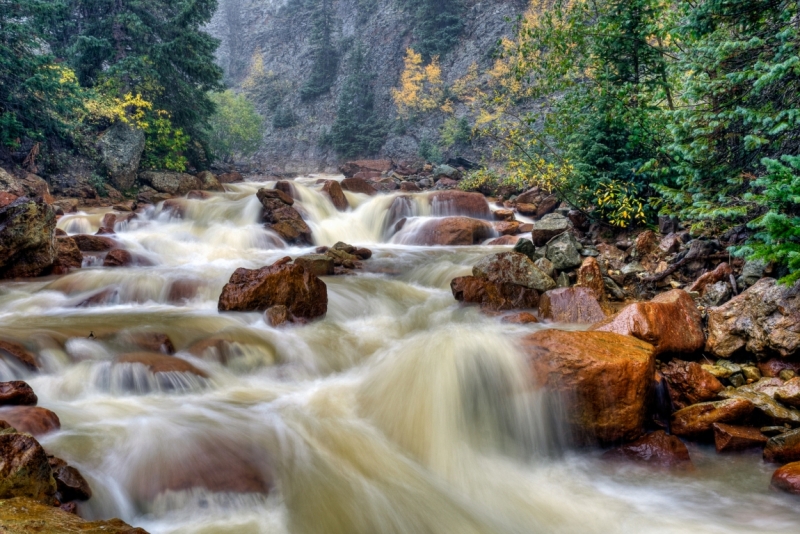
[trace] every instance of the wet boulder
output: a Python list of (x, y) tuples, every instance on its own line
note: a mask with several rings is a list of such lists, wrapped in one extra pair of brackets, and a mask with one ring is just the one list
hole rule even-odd
[(456, 190), (446, 190), (437, 192), (430, 195), (429, 200), (432, 210), (433, 216), (461, 216), (488, 220), (492, 219), (492, 215), (491, 210), (486, 199), (482, 194), (478, 193), (465, 192)]
[(775, 382), (780, 383), (780, 380), (772, 379), (763, 379), (752, 384), (742, 386), (735, 389), (731, 388), (721, 391), (718, 397), (730, 399), (744, 399), (752, 403), (758, 411), (768, 418), (775, 424), (783, 424), (800, 425), (800, 411), (787, 407), (776, 401), (773, 397), (779, 386)]
[(0, 382), (0, 406), (36, 406), (38, 399), (32, 388), (24, 381), (12, 381), (8, 382)]
[(322, 188), (322, 191), (331, 201), (338, 211), (345, 211), (350, 207), (346, 197), (345, 196), (342, 188), (339, 182), (334, 180), (326, 180)]
[(788, 406), (795, 407), (800, 407), (800, 377), (794, 377), (787, 381), (776, 390), (773, 397), (778, 401)]
[(200, 191), (215, 191), (219, 192), (224, 191), (224, 189), (220, 182), (214, 174), (209, 171), (203, 171), (195, 175), (200, 185)]
[(676, 435), (694, 438), (704, 438), (710, 436), (715, 423), (734, 423), (742, 421), (753, 411), (754, 405), (746, 399), (738, 398), (712, 402), (705, 402), (692, 405), (677, 411), (672, 415), (671, 428), (672, 433)]
[(55, 497), (61, 502), (78, 501), (85, 501), (90, 499), (92, 495), (92, 491), (88, 483), (76, 468), (69, 466), (64, 460), (51, 456), (47, 458), (56, 483), (57, 492)]
[(794, 354), (800, 349), (800, 299), (798, 295), (799, 284), (789, 287), (777, 283), (775, 279), (763, 278), (745, 291), (721, 306), (708, 310), (708, 339), (706, 343), (706, 351), (719, 357), (727, 358), (741, 350), (745, 350), (754, 355), (761, 357), (776, 353), (784, 357)]
[(690, 286), (689, 291), (695, 291), (702, 294), (707, 286), (723, 281), (727, 281), (732, 273), (732, 269), (728, 263), (723, 262), (717, 266), (714, 270), (707, 272), (702, 275)]
[(565, 217), (558, 214), (551, 214), (533, 223), (533, 228), (531, 232), (531, 239), (536, 246), (542, 246), (558, 235), (566, 231), (570, 228), (570, 221)]
[(60, 429), (60, 421), (57, 415), (53, 412), (45, 408), (33, 406), (7, 406), (0, 409), (0, 421), (5, 421), (14, 428), (19, 431), (29, 433), (36, 437), (42, 436)]
[(175, 172), (161, 172), (148, 171), (139, 174), (139, 181), (151, 187), (161, 193), (172, 195), (186, 195), (189, 191), (202, 189), (202, 185), (200, 180), (194, 176), (188, 174)]
[(138, 364), (144, 366), (151, 374), (156, 375), (163, 373), (188, 373), (203, 378), (208, 378), (208, 374), (193, 365), (187, 361), (177, 357), (155, 352), (137, 352), (119, 355), (114, 361), (115, 364)]
[(592, 330), (614, 332), (639, 338), (653, 345), (657, 354), (668, 353), (690, 354), (702, 350), (705, 340), (701, 315), (692, 298), (684, 290), (674, 290), (658, 295), (649, 302), (634, 303), (626, 307), (619, 313), (592, 327)]
[(80, 251), (87, 252), (104, 252), (115, 248), (116, 242), (114, 239), (107, 237), (92, 235), (80, 234), (71, 237), (78, 247)]
[(20, 364), (30, 370), (37, 370), (40, 366), (34, 354), (29, 351), (22, 345), (13, 341), (0, 339), (0, 358), (13, 363)]
[(393, 161), (386, 159), (381, 159), (379, 160), (357, 160), (346, 162), (338, 170), (348, 178), (352, 177), (359, 173), (373, 173), (377, 175), (391, 171), (394, 167)]
[(499, 221), (492, 224), (496, 232), (501, 235), (516, 235), (519, 231), (520, 223), (516, 221)]
[(513, 249), (514, 252), (522, 253), (534, 262), (543, 256), (537, 252), (535, 245), (531, 241), (527, 239), (521, 238), (516, 243)]
[(132, 527), (119, 519), (96, 521), (86, 521), (77, 515), (54, 506), (26, 498), (20, 497), (4, 501), (0, 507), (0, 530), (5, 534), (61, 534), (70, 533), (93, 534), (148, 534), (144, 529)]
[(272, 265), (254, 270), (240, 268), (235, 271), (221, 293), (218, 305), (219, 311), (264, 311), (273, 306), (284, 305), (295, 318), (309, 320), (324, 316), (327, 311), (328, 298), (326, 285), (317, 276), (300, 265), (288, 263), (291, 258), (285, 258)]
[(771, 437), (767, 442), (763, 454), (764, 459), (769, 462), (780, 463), (793, 462), (800, 461), (800, 429), (796, 429)]
[(719, 452), (735, 451), (763, 447), (766, 443), (768, 439), (759, 429), (753, 427), (730, 425), (722, 423), (714, 423), (712, 426), (714, 433), (715, 449)]
[(480, 277), (472, 276), (456, 277), (451, 282), (451, 290), (456, 300), (461, 302), (479, 304), (484, 311), (499, 311), (519, 309), (535, 309), (539, 301), (539, 292), (524, 286), (508, 283), (496, 283)]
[(603, 454), (602, 458), (606, 460), (623, 461), (630, 461), (658, 467), (671, 468), (691, 468), (692, 464), (689, 452), (686, 446), (678, 437), (666, 434), (662, 429), (648, 434), (632, 442), (610, 450)]
[(773, 474), (771, 481), (771, 486), (776, 489), (800, 496), (800, 462), (792, 462), (777, 469)]
[(107, 171), (110, 183), (115, 187), (122, 190), (131, 189), (134, 185), (142, 154), (145, 147), (145, 134), (143, 130), (122, 121), (117, 121), (100, 136), (97, 144), (102, 162)]
[(543, 330), (522, 338), (522, 347), (528, 360), (534, 385), (544, 388), (560, 405), (555, 411), (570, 436), (579, 443), (593, 442), (610, 443), (634, 440), (642, 435), (647, 413), (647, 405), (651, 391), (655, 360), (652, 346), (638, 339), (607, 332), (589, 332), (550, 330)]
[(326, 254), (308, 254), (297, 258), (294, 260), (294, 264), (303, 266), (305, 270), (317, 276), (329, 276), (334, 274), (335, 270), (334, 258)]
[(527, 312), (520, 312), (504, 316), (501, 320), (503, 323), (512, 324), (534, 324), (539, 322), (536, 316), (531, 313)]
[(64, 236), (58, 236), (56, 239), (56, 259), (54, 263), (52, 273), (55, 274), (66, 274), (72, 270), (82, 268), (83, 256), (76, 242), (72, 237)]
[(564, 232), (547, 242), (546, 258), (552, 262), (554, 268), (560, 271), (566, 271), (580, 266), (582, 262), (580, 253), (581, 245), (573, 235), (568, 232)]
[(25, 278), (38, 276), (49, 273), (57, 259), (57, 250), (54, 236), (55, 232), (56, 218), (54, 209), (40, 198), (32, 199), (22, 196), (0, 210), (0, 279), (9, 278)]
[(673, 359), (659, 371), (667, 382), (670, 399), (675, 409), (681, 409), (691, 405), (715, 399), (720, 391), (724, 389), (722, 383), (711, 373), (703, 369), (701, 365), (695, 362), (689, 362)]
[(424, 221), (416, 230), (413, 235), (408, 236), (407, 244), (427, 246), (466, 246), (480, 243), (494, 235), (492, 225), (485, 221), (466, 217), (452, 217), (436, 218)]
[(595, 298), (599, 301), (605, 300), (605, 284), (602, 271), (597, 261), (594, 257), (586, 257), (578, 270), (578, 276), (576, 286), (588, 288), (594, 294)]
[(244, 180), (242, 174), (236, 171), (225, 173), (217, 176), (218, 181), (222, 184), (227, 184), (241, 182)]
[(46, 453), (34, 437), (28, 435), (6, 431), (0, 435), (0, 499), (8, 499), (16, 497), (25, 497), (50, 505), (56, 491), (56, 487)]
[(539, 305), (539, 316), (544, 319), (548, 319), (556, 322), (571, 323), (583, 323), (590, 324), (603, 320), (606, 316), (598, 302), (597, 298), (589, 288), (581, 287), (562, 287), (545, 292), (541, 297)]
[(104, 259), (103, 264), (104, 267), (126, 267), (134, 264), (134, 258), (132, 254), (126, 250), (122, 249), (114, 249), (109, 251)]
[(272, 189), (260, 189), (256, 194), (264, 209), (263, 219), (267, 226), (283, 238), (287, 243), (312, 244), (311, 230), (305, 222), (300, 214), (293, 206), (294, 200), (280, 190)]
[(483, 257), (473, 268), (473, 276), (486, 279), (491, 282), (503, 284), (508, 283), (522, 286), (542, 292), (555, 288), (555, 282), (532, 262), (528, 257), (523, 254), (515, 252), (503, 252)]
[(354, 178), (346, 178), (341, 181), (340, 185), (342, 190), (356, 193), (365, 194), (370, 196), (374, 196), (378, 193), (377, 189), (365, 180), (365, 179), (353, 177)]

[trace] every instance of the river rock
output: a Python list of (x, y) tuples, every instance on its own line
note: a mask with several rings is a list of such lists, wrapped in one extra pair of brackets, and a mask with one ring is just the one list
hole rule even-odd
[(762, 413), (772, 420), (774, 424), (785, 424), (800, 425), (800, 411), (790, 408), (785, 407), (772, 398), (770, 393), (774, 393), (777, 389), (767, 378), (761, 381), (734, 389), (730, 388), (722, 391), (719, 395), (721, 398), (734, 399), (744, 399), (750, 402)]
[(504, 316), (501, 320), (503, 323), (512, 324), (534, 324), (539, 322), (535, 315), (531, 313), (527, 312), (520, 312)]
[(501, 235), (514, 235), (520, 232), (519, 231), (520, 223), (516, 221), (499, 221), (492, 224), (496, 232)]
[(593, 330), (614, 332), (625, 335), (631, 335), (654, 345), (657, 354), (672, 353), (691, 354), (699, 351), (704, 347), (705, 339), (701, 315), (692, 298), (685, 291), (676, 289), (656, 296), (651, 301), (631, 304), (614, 316), (592, 327)]
[(764, 377), (769, 377), (771, 378), (778, 377), (783, 370), (793, 370), (797, 375), (800, 370), (800, 362), (781, 358), (771, 358), (757, 362), (757, 368)]
[(750, 353), (760, 357), (767, 356), (771, 353), (777, 353), (784, 357), (794, 354), (800, 347), (800, 299), (797, 298), (799, 285), (787, 287), (777, 283), (775, 279), (763, 278), (745, 291), (721, 306), (708, 310), (708, 338), (705, 350), (719, 357), (726, 358), (743, 349)]
[(601, 301), (605, 299), (605, 284), (602, 271), (597, 261), (594, 257), (586, 257), (583, 261), (578, 271), (578, 276), (576, 286), (585, 287), (591, 290), (597, 300)]
[(416, 231), (414, 235), (410, 236), (408, 244), (427, 246), (460, 246), (471, 245), (480, 243), (494, 235), (492, 225), (485, 221), (466, 217), (452, 217), (436, 218), (425, 221)]
[(280, 180), (275, 184), (275, 189), (284, 193), (289, 197), (294, 200), (299, 199), (299, 195), (295, 186), (293, 182), (284, 180)]
[(362, 178), (352, 177), (354, 178), (346, 178), (341, 181), (340, 185), (343, 190), (355, 193), (359, 193), (374, 196), (379, 192), (372, 185)]
[(49, 273), (56, 261), (57, 251), (54, 237), (56, 218), (54, 209), (42, 199), (30, 199), (23, 196), (0, 210), (0, 278), (25, 278), (38, 276)]
[(682, 244), (680, 236), (674, 233), (672, 233), (663, 237), (659, 243), (658, 248), (661, 254), (665, 255), (669, 255), (679, 251)]
[(173, 195), (184, 195), (193, 190), (202, 189), (202, 184), (196, 177), (188, 174), (175, 172), (160, 172), (148, 171), (139, 174), (139, 181), (150, 186), (158, 192)]
[(606, 316), (599, 304), (595, 294), (587, 287), (563, 287), (545, 292), (541, 297), (539, 305), (539, 316), (544, 319), (549, 319), (556, 322), (573, 323), (594, 323), (603, 320)]
[(609, 443), (633, 440), (642, 435), (647, 413), (647, 405), (652, 386), (655, 361), (652, 345), (634, 338), (606, 332), (559, 331), (550, 329), (537, 332), (522, 339), (522, 347), (529, 360), (533, 384), (544, 388), (563, 404), (555, 412), (562, 418), (567, 432), (578, 442), (594, 442)]
[(751, 427), (730, 425), (722, 423), (714, 423), (712, 426), (714, 433), (715, 447), (718, 452), (722, 452), (742, 450), (761, 447), (765, 445), (768, 439), (759, 429)]
[(302, 265), (288, 264), (289, 258), (285, 258), (272, 265), (254, 270), (240, 268), (235, 271), (223, 289), (219, 299), (218, 307), (220, 311), (265, 311), (274, 305), (285, 305), (295, 318), (308, 320), (323, 316), (327, 311), (328, 298), (326, 285), (315, 275), (305, 269)]
[(483, 278), (472, 276), (454, 278), (451, 282), (451, 290), (456, 300), (468, 303), (480, 304), (481, 308), (487, 311), (499, 311), (519, 309), (532, 309), (537, 307), (539, 300), (539, 295), (538, 291), (519, 285), (507, 283), (495, 283)]
[(491, 210), (485, 197), (479, 193), (474, 193), (455, 190), (438, 191), (430, 195), (429, 200), (432, 210), (433, 216), (462, 216), (480, 219), (493, 219)]
[(658, 430), (642, 437), (635, 441), (610, 450), (603, 454), (602, 458), (608, 460), (626, 460), (661, 467), (674, 468), (688, 468), (692, 466), (691, 459), (687, 447), (678, 437), (669, 435), (662, 430)]
[(118, 338), (124, 343), (134, 346), (143, 351), (166, 354), (175, 354), (175, 349), (174, 344), (168, 335), (164, 333), (151, 331), (133, 331), (124, 333)]
[(556, 276), (556, 272), (552, 262), (546, 258), (542, 257), (534, 261), (534, 264), (544, 273), (551, 278), (553, 278)]
[(508, 283), (522, 286), (542, 292), (555, 288), (555, 282), (535, 265), (528, 257), (523, 254), (515, 252), (503, 252), (483, 257), (473, 268), (473, 276), (486, 279), (491, 282), (503, 284)]
[(659, 370), (667, 382), (670, 399), (675, 409), (681, 409), (691, 405), (715, 399), (720, 391), (724, 389), (722, 383), (712, 374), (702, 368), (700, 364), (673, 359)]
[(764, 459), (769, 462), (780, 463), (795, 462), (800, 460), (800, 429), (796, 429), (771, 437), (767, 442), (763, 454)]
[(25, 381), (11, 381), (9, 382), (0, 382), (0, 406), (18, 405), (33, 406), (37, 405), (38, 399), (32, 388)]
[(761, 260), (749, 260), (743, 266), (741, 275), (737, 281), (744, 289), (757, 283), (760, 279), (764, 277), (767, 264)]
[(64, 236), (58, 236), (56, 239), (56, 259), (53, 266), (52, 273), (57, 275), (66, 274), (72, 270), (82, 268), (83, 256), (76, 242), (72, 237)]
[(161, 353), (149, 352), (137, 352), (119, 355), (114, 361), (115, 364), (139, 364), (145, 366), (149, 372), (155, 375), (162, 373), (188, 373), (193, 374), (202, 378), (208, 378), (208, 374), (197, 368), (187, 361), (179, 358)]
[(544, 256), (538, 253), (534, 244), (529, 239), (520, 238), (516, 243), (512, 251), (521, 253), (525, 255), (534, 262)]
[(28, 498), (15, 498), (0, 502), (0, 530), (5, 534), (70, 534), (74, 533), (87, 534), (148, 534), (144, 529), (132, 527), (119, 519), (88, 522), (74, 514), (53, 506), (49, 503), (45, 504)]
[(51, 456), (48, 459), (56, 484), (57, 491), (56, 498), (61, 502), (66, 502), (78, 500), (83, 501), (89, 500), (92, 495), (92, 491), (88, 483), (76, 468), (69, 466), (64, 460)]
[(533, 228), (531, 232), (531, 238), (535, 246), (542, 246), (553, 238), (569, 229), (570, 223), (567, 218), (557, 214), (551, 214), (533, 223)]
[(312, 244), (311, 230), (296, 209), (292, 207), (294, 200), (280, 190), (272, 189), (260, 189), (256, 194), (264, 209), (264, 214), (263, 218), (268, 227), (274, 231), (290, 244)]
[(89, 252), (104, 252), (115, 248), (116, 243), (113, 239), (106, 237), (93, 235), (80, 234), (71, 237), (78, 247), (80, 251)]
[(792, 462), (777, 469), (774, 473), (771, 480), (771, 486), (776, 489), (797, 495), (800, 495), (800, 462)]
[(570, 232), (565, 232), (547, 241), (547, 249), (546, 256), (552, 263), (555, 269), (559, 271), (565, 271), (580, 266), (582, 262), (580, 254), (581, 245)]
[(724, 262), (717, 266), (714, 270), (707, 272), (699, 277), (690, 287), (688, 291), (703, 293), (704, 289), (708, 286), (724, 280), (724, 282), (728, 280), (732, 272), (730, 265)]
[(107, 170), (110, 183), (115, 187), (122, 190), (131, 189), (134, 185), (142, 154), (145, 147), (145, 134), (143, 130), (122, 121), (117, 121), (101, 135), (97, 143), (102, 163)]
[(728, 283), (723, 281), (721, 281), (705, 286), (702, 297), (702, 303), (709, 307), (713, 307), (720, 306), (729, 300), (732, 295), (732, 289)]
[(514, 221), (515, 217), (513, 210), (502, 208), (494, 211), (492, 213), (494, 219), (500, 221)]
[(29, 370), (36, 370), (40, 367), (34, 354), (29, 351), (23, 346), (18, 343), (12, 341), (0, 339), (0, 358), (9, 361), (21, 364)]
[(336, 209), (340, 211), (345, 211), (350, 207), (347, 199), (339, 182), (335, 180), (326, 180), (322, 188), (322, 192), (329, 197)]
[(0, 409), (0, 420), (5, 421), (14, 428), (20, 432), (25, 432), (31, 434), (36, 437), (39, 437), (60, 429), (60, 421), (57, 415), (53, 412), (45, 408), (33, 406), (7, 406)]
[(750, 401), (740, 398), (711, 402), (705, 402), (692, 405), (677, 411), (672, 415), (671, 430), (674, 435), (696, 438), (709, 437), (714, 423), (733, 423), (741, 421), (753, 411), (754, 406)]
[(776, 390), (773, 397), (778, 401), (786, 405), (794, 407), (800, 407), (800, 377), (794, 377), (787, 381)]
[(56, 491), (56, 485), (51, 472), (46, 453), (34, 437), (19, 433), (7, 432), (0, 435), (0, 499), (8, 499), (16, 497), (27, 497), (39, 502), (50, 504)]
[(326, 254), (308, 254), (297, 258), (294, 260), (294, 264), (303, 266), (305, 270), (317, 276), (329, 276), (334, 274), (335, 270), (334, 259), (330, 256)]
[(394, 168), (394, 165), (392, 161), (387, 159), (382, 159), (378, 160), (359, 160), (351, 161), (344, 163), (338, 170), (348, 178), (352, 177), (359, 173), (374, 173), (377, 175), (388, 172)]
[(220, 182), (214, 174), (209, 171), (203, 171), (195, 175), (200, 185), (200, 190), (205, 191), (215, 191), (220, 192), (224, 191), (224, 189)]
[(105, 267), (126, 267), (134, 264), (134, 259), (132, 254), (126, 250), (122, 249), (114, 249), (109, 251), (104, 260), (103, 265)]

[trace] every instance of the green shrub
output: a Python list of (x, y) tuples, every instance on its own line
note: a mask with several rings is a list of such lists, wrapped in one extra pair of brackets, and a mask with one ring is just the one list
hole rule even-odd
[(254, 105), (242, 95), (238, 95), (229, 90), (222, 93), (213, 94), (211, 98), (216, 107), (216, 111), (209, 120), (211, 147), (215, 154), (226, 160), (230, 160), (236, 156), (247, 157), (255, 153), (258, 149), (263, 138), (263, 120), (256, 111)]

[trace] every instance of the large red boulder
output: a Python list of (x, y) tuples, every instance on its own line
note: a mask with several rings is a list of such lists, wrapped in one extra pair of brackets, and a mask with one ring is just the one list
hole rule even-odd
[(492, 213), (485, 197), (479, 193), (473, 193), (454, 190), (447, 190), (433, 193), (429, 198), (434, 216), (463, 216), (484, 219), (493, 219)]
[(338, 211), (345, 211), (350, 207), (342, 188), (338, 181), (332, 180), (326, 180), (322, 188), (322, 192), (328, 196)]
[(372, 196), (378, 193), (377, 189), (365, 180), (361, 178), (352, 177), (354, 178), (345, 178), (340, 184), (342, 189), (349, 192), (365, 194)]
[(5, 421), (12, 427), (21, 432), (25, 432), (37, 437), (41, 436), (60, 429), (60, 421), (57, 415), (53, 412), (42, 407), (28, 406), (8, 406), (0, 409), (0, 420)]
[(416, 229), (412, 235), (407, 236), (405, 243), (414, 245), (433, 246), (437, 245), (446, 246), (463, 246), (477, 244), (494, 235), (494, 230), (489, 222), (461, 216), (455, 217), (435, 218), (425, 221)]
[(571, 323), (594, 323), (603, 320), (606, 316), (598, 302), (597, 298), (590, 288), (577, 287), (551, 289), (542, 295), (539, 305), (539, 316), (544, 319), (548, 319), (556, 322)]
[(650, 301), (631, 304), (615, 315), (593, 326), (591, 330), (612, 332), (635, 337), (646, 341), (654, 346), (657, 354), (668, 353), (691, 354), (702, 350), (705, 340), (701, 315), (692, 298), (685, 291), (676, 289), (659, 295)]
[(642, 436), (647, 414), (647, 406), (653, 382), (655, 360), (653, 346), (632, 337), (606, 332), (563, 331), (550, 329), (537, 332), (522, 339), (522, 347), (529, 360), (533, 384), (544, 388), (561, 403), (556, 415), (561, 417), (566, 430), (576, 441), (609, 443), (629, 441)]
[(288, 263), (292, 259), (287, 257), (270, 266), (254, 270), (240, 268), (235, 271), (221, 293), (218, 305), (219, 311), (265, 311), (273, 306), (284, 305), (295, 319), (310, 320), (326, 315), (328, 300), (326, 284), (301, 265)]
[(9, 278), (26, 278), (48, 274), (56, 261), (57, 253), (54, 236), (55, 232), (56, 218), (54, 209), (40, 198), (32, 199), (22, 196), (5, 207), (0, 208), (0, 279)]
[(481, 277), (471, 276), (454, 278), (451, 282), (451, 290), (456, 300), (468, 303), (480, 304), (481, 308), (488, 311), (498, 311), (520, 309), (535, 309), (539, 301), (539, 291), (521, 285), (499, 282), (493, 282)]
[(34, 406), (38, 403), (38, 399), (32, 388), (25, 381), (11, 381), (9, 382), (0, 382), (0, 406), (17, 405)]
[(800, 462), (792, 462), (781, 467), (774, 472), (771, 481), (771, 486), (780, 490), (797, 495), (800, 495)]

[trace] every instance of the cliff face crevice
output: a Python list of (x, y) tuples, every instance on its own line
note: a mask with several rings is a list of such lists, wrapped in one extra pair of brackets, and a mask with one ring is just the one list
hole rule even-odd
[[(320, 142), (336, 120), (340, 94), (351, 71), (350, 58), (355, 47), (361, 45), (373, 93), (375, 113), (387, 124), (388, 134), (381, 150), (373, 155), (404, 159), (417, 158), (420, 142), (437, 138), (439, 129), (445, 118), (443, 114), (431, 113), (400, 128), (393, 124), (398, 115), (390, 91), (398, 85), (407, 48), (418, 47), (421, 21), (408, 6), (408, 0), (289, 0), (285, 2), (270, 0), (220, 0), (219, 8), (207, 31), (222, 41), (217, 54), (219, 64), (225, 69), (228, 83), (235, 89), (255, 94), (256, 107), (265, 119), (265, 135), (261, 148), (252, 160), (257, 167), (271, 171), (309, 172), (335, 168), (341, 159), (332, 148)], [(516, 17), (524, 12), (527, 2), (518, 0), (483, 1), (463, 0), (458, 14), (462, 25), (456, 44), (439, 59), (443, 78), (448, 84), (465, 75), (473, 63), (484, 69), (491, 65), (493, 52), (499, 39), (512, 34)], [(333, 51), (338, 58), (338, 66), (329, 91), (316, 98), (303, 100), (300, 91), (311, 77), (315, 68), (315, 54), (319, 48), (318, 29), (320, 8), (323, 4), (328, 11)], [(476, 148), (461, 148), (462, 155), (477, 157)]]

